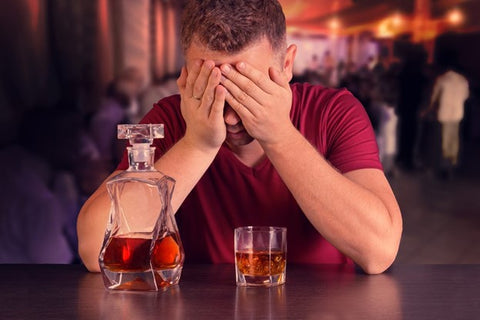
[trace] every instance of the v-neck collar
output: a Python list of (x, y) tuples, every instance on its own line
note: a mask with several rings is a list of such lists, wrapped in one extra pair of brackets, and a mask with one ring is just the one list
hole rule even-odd
[(238, 159), (235, 155), (230, 149), (229, 147), (224, 144), (223, 144), (219, 151), (219, 154), (229, 159), (229, 160), (235, 167), (244, 172), (248, 174), (253, 174), (264, 169), (269, 163), (270, 165), (270, 161), (266, 155), (264, 154), (262, 159), (256, 165), (252, 167), (248, 166)]

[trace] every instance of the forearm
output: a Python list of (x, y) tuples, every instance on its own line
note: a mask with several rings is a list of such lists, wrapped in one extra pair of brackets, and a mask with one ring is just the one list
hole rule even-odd
[[(370, 190), (357, 181), (353, 181), (340, 173), (334, 168), (294, 129), (290, 135), (280, 143), (273, 145), (263, 145), (264, 150), (309, 220), (322, 236), (343, 253), (351, 258), (368, 273), (380, 273), (392, 263), (397, 251), (401, 230), (401, 220), (399, 211), (393, 198), (394, 205), (388, 192), (379, 196), (384, 191)], [(373, 173), (372, 179), (379, 179)]]
[(176, 181), (171, 203), (175, 213), (211, 164), (218, 152), (219, 148), (203, 149), (198, 148), (185, 137), (180, 140), (164, 155), (160, 159), (156, 161), (155, 165), (156, 169), (171, 177)]

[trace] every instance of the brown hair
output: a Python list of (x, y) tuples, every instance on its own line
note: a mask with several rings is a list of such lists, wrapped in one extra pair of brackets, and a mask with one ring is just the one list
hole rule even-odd
[(189, 0), (184, 10), (181, 25), (181, 41), (184, 52), (188, 49), (194, 39), (214, 51), (220, 51), (232, 54), (237, 53), (254, 42), (266, 36), (275, 52), (281, 52), (286, 46), (286, 27), (285, 18), (281, 6), (277, 0)]

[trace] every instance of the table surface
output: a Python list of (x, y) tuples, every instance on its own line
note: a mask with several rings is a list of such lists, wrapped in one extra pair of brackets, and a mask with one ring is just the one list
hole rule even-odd
[(325, 265), (311, 266), (289, 265), (287, 269), (287, 282), (283, 286), (268, 288), (239, 288), (234, 283), (234, 265), (197, 265), (185, 266), (179, 285), (162, 292), (113, 292), (105, 290), (101, 275), (87, 272), (82, 265), (0, 265), (0, 319), (211, 319), (215, 317), (219, 319), (440, 319), (478, 319), (480, 312), (480, 265), (395, 265), (384, 274), (371, 276), (347, 266)]

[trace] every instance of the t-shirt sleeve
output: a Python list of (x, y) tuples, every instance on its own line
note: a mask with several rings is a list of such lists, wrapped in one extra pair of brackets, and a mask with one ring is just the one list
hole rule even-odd
[[(180, 98), (177, 94), (163, 99), (156, 103), (153, 107), (139, 123), (142, 124), (157, 124), (159, 123), (164, 124), (164, 138), (160, 139), (155, 139), (153, 145), (155, 148), (155, 161), (161, 157), (165, 153), (184, 135), (185, 129), (185, 123), (181, 115), (180, 108)], [(117, 170), (126, 170), (128, 167), (128, 155), (125, 148), (121, 161), (117, 167)]]
[(378, 148), (374, 132), (368, 116), (364, 108), (358, 100), (348, 90), (344, 89), (338, 91), (332, 98), (325, 118), (327, 129), (327, 151), (325, 155), (328, 161), (339, 170), (344, 173), (354, 170), (368, 168), (383, 169), (379, 157)]

